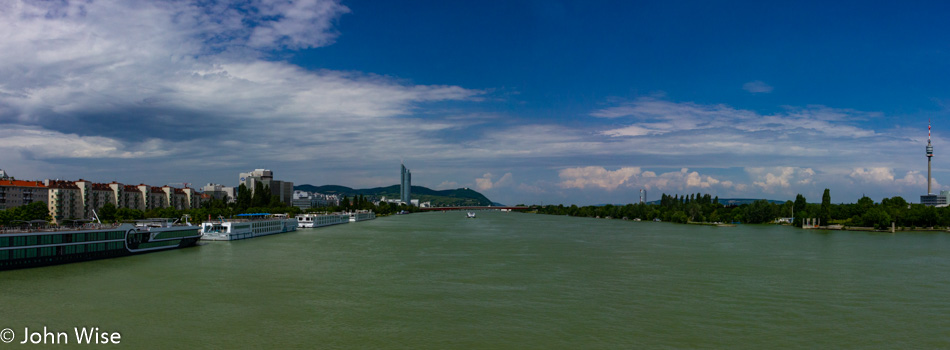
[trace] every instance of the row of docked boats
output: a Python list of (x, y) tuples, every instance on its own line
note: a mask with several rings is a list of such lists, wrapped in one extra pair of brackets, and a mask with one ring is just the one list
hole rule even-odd
[(90, 223), (75, 227), (67, 228), (48, 226), (34, 226), (14, 229), (0, 228), (0, 270), (23, 268), (114, 257), (193, 246), (200, 240), (219, 241), (237, 240), (294, 231), (299, 227), (319, 227), (375, 219), (375, 214), (370, 210), (344, 213), (302, 214), (290, 219), (285, 215), (264, 213), (239, 215), (235, 218), (210, 220), (198, 225), (191, 224), (186, 216), (184, 221), (167, 219), (156, 219), (142, 220), (131, 223), (112, 224)]

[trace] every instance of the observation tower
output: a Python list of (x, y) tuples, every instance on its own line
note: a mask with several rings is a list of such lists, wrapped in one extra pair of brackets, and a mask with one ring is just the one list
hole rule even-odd
[(920, 203), (929, 206), (947, 206), (948, 202), (948, 195), (945, 190), (939, 195), (932, 194), (932, 180), (931, 163), (933, 155), (933, 149), (931, 137), (931, 125), (928, 121), (928, 142), (926, 148), (926, 155), (928, 159), (927, 191), (927, 195), (922, 195)]
[(931, 141), (931, 125), (932, 124), (928, 123), (928, 142), (926, 148), (926, 154), (928, 161), (928, 165), (927, 188), (927, 193), (928, 195), (932, 194), (931, 186), (932, 182), (931, 171), (931, 163), (933, 155), (933, 147)]

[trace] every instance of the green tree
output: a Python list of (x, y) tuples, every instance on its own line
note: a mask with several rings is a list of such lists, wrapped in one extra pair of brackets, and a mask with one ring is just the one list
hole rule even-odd
[(746, 208), (746, 221), (749, 223), (766, 223), (774, 220), (775, 216), (772, 204), (765, 200), (756, 200)]
[(126, 208), (121, 208), (116, 211), (116, 220), (121, 221), (125, 221), (140, 220), (145, 218), (145, 214), (142, 210)]
[(713, 222), (721, 222), (721, 219), (719, 215), (718, 210), (713, 210), (711, 214), (708, 217), (708, 221)]
[(13, 223), (14, 217), (12, 211), (12, 210), (7, 209), (9, 210), (0, 210), (0, 225), (5, 226), (11, 226)]
[(830, 190), (826, 188), (823, 193), (821, 205), (819, 215), (820, 222), (825, 225), (829, 223), (831, 219), (831, 201)]
[(172, 207), (166, 207), (164, 208), (158, 209), (156, 215), (150, 217), (165, 218), (176, 219), (182, 216), (181, 212)]
[(276, 195), (272, 195), (271, 194), (270, 199), (268, 206), (271, 207), (281, 207), (286, 206), (286, 204), (280, 200), (280, 197)]
[(868, 210), (862, 217), (863, 225), (867, 226), (871, 226), (882, 229), (890, 227), (891, 223), (891, 217), (887, 212), (880, 208), (875, 207)]
[(687, 207), (687, 211), (689, 219), (693, 221), (702, 221), (701, 216), (702, 218), (702, 210), (700, 206), (697, 202), (693, 201)]
[(899, 196), (894, 196), (896, 197), (882, 199), (881, 204), (886, 207), (904, 209), (909, 205), (906, 200)]
[(677, 211), (670, 217), (669, 221), (677, 223), (684, 223), (684, 224), (688, 222), (688, 218), (686, 213), (682, 211)]
[(8, 216), (7, 219), (9, 224), (17, 222), (23, 222), (37, 220), (44, 220), (49, 221), (51, 218), (49, 214), (47, 202), (34, 202), (29, 204), (5, 210)]
[(793, 208), (794, 210), (794, 215), (797, 216), (801, 217), (800, 213), (804, 212), (807, 204), (806, 199), (803, 195), (799, 194), (798, 194), (795, 199)]
[(252, 206), (252, 196), (251, 192), (244, 183), (239, 185), (238, 190), (236, 201), (236, 206), (238, 212), (243, 211)]
[(105, 222), (114, 222), (116, 218), (117, 207), (111, 203), (105, 203), (97, 212), (100, 221)]
[(870, 209), (874, 206), (874, 201), (870, 198), (866, 196), (863, 196), (863, 197), (859, 199), (857, 203), (857, 207), (860, 211), (865, 212)]
[(255, 182), (254, 190), (252, 195), (251, 206), (254, 207), (266, 207), (270, 203), (270, 199), (269, 186), (265, 186), (262, 182), (258, 181), (259, 182)]

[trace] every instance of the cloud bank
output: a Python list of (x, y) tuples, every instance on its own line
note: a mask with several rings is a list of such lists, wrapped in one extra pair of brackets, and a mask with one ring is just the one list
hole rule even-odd
[[(906, 196), (926, 189), (921, 160), (906, 155), (922, 153), (921, 130), (880, 127), (881, 113), (819, 105), (785, 106), (770, 114), (723, 104), (677, 101), (657, 96), (607, 100), (598, 108), (560, 119), (517, 115), (503, 107), (490, 112), (466, 110), (464, 106), (517, 103), (518, 92), (492, 97), (492, 89), (472, 89), (451, 83), (422, 85), (397, 77), (360, 72), (302, 68), (285, 60), (297, 52), (330, 46), (343, 35), (334, 24), (351, 10), (336, 0), (200, 2), (198, 1), (10, 1), (0, 3), (0, 155), (6, 169), (22, 178), (61, 176), (123, 182), (231, 182), (237, 172), (260, 167), (272, 167), (281, 177), (300, 183), (387, 186), (398, 182), (398, 160), (407, 157), (412, 161), (416, 183), (436, 187), (468, 186), (497, 195), (502, 202), (520, 202), (521, 196), (567, 200), (589, 191), (626, 198), (635, 190), (704, 192), (741, 196), (786, 196), (838, 186), (854, 197), (865, 186), (896, 189)], [(751, 93), (771, 93), (772, 86), (754, 80), (743, 87)], [(933, 142), (945, 144), (938, 134)]]
[[(17, 1), (0, 3), (0, 32), (6, 33), (0, 45), (0, 125), (16, 136), (0, 140), (0, 151), (20, 154), (22, 159), (124, 158), (131, 162), (150, 158), (151, 164), (178, 167), (189, 165), (179, 160), (184, 155), (210, 163), (245, 160), (232, 166), (240, 169), (275, 160), (290, 162), (317, 154), (338, 159), (378, 153), (379, 145), (399, 141), (409, 149), (426, 148), (432, 145), (417, 141), (419, 130), (431, 130), (432, 124), (421, 128), (403, 117), (411, 116), (421, 105), (432, 102), (469, 100), (483, 92), (450, 85), (414, 85), (394, 78), (363, 73), (307, 69), (268, 58), (278, 52), (321, 47), (332, 43), (339, 36), (332, 23), (350, 10), (337, 1), (309, 0), (305, 1), (255, 1), (196, 3), (188, 1), (77, 1), (49, 2)], [(346, 147), (328, 153), (326, 145), (358, 140), (364, 147)], [(289, 144), (299, 148), (299, 153), (289, 152)]]

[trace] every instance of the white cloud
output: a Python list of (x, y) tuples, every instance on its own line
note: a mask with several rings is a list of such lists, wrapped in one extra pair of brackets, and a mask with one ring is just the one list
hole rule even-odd
[[(871, 168), (854, 168), (849, 176), (851, 179), (860, 184), (870, 184), (878, 186), (885, 186), (893, 188), (903, 188), (916, 190), (922, 193), (926, 192), (927, 181), (927, 177), (918, 171), (907, 171), (903, 177), (899, 178), (895, 176), (894, 169), (886, 167), (875, 167)], [(933, 189), (941, 189), (942, 187), (934, 178), (931, 184)]]
[(876, 117), (875, 113), (867, 113), (846, 109), (836, 109), (823, 106), (810, 106), (803, 108), (788, 107), (786, 112), (772, 115), (762, 115), (752, 111), (737, 109), (724, 105), (703, 105), (689, 102), (678, 103), (647, 97), (617, 106), (598, 110), (591, 112), (591, 116), (609, 118), (628, 117), (636, 121), (630, 125), (601, 131), (603, 135), (615, 137), (625, 137), (649, 135), (659, 135), (712, 129), (745, 133), (770, 132), (772, 137), (799, 131), (815, 134), (834, 135), (838, 137), (870, 137), (875, 135), (873, 130), (863, 129), (848, 123), (852, 121)]
[[(926, 176), (917, 171), (908, 171), (903, 178), (895, 180), (896, 183), (900, 185), (912, 187), (920, 187), (921, 189), (925, 189), (927, 184), (927, 180)], [(931, 185), (932, 189), (938, 189), (942, 187), (935, 179), (931, 179)]]
[(151, 157), (169, 154), (168, 147), (163, 141), (155, 139), (144, 140), (135, 147), (129, 147), (119, 140), (96, 136), (81, 136), (74, 134), (66, 134), (30, 126), (8, 125), (0, 130), (0, 150), (5, 153), (11, 152), (20, 153), (27, 157), (40, 159), (61, 158), (134, 158)]
[(560, 186), (564, 188), (574, 188), (583, 189), (587, 187), (598, 187), (611, 191), (624, 184), (631, 178), (641, 173), (640, 167), (626, 167), (611, 171), (601, 167), (589, 166), (578, 168), (569, 168), (560, 170), (559, 176), (562, 180)]
[(889, 184), (893, 182), (895, 177), (892, 169), (885, 167), (875, 167), (873, 168), (855, 168), (849, 176), (858, 181), (867, 183), (884, 184)]
[(678, 171), (667, 172), (659, 175), (651, 171), (643, 171), (638, 167), (625, 167), (615, 170), (608, 170), (603, 167), (589, 166), (587, 167), (570, 168), (559, 170), (559, 176), (562, 181), (558, 184), (563, 188), (600, 188), (611, 191), (621, 187), (667, 190), (690, 190), (697, 189), (730, 188), (735, 187), (731, 181), (721, 181), (709, 175), (703, 175), (695, 171), (690, 172), (688, 168), (683, 168)]
[[(415, 137), (418, 132), (450, 128), (450, 124), (429, 122), (421, 129), (396, 118), (412, 114), (420, 103), (471, 99), (483, 92), (454, 86), (432, 85), (410, 85), (392, 78), (359, 73), (323, 70), (311, 71), (285, 62), (265, 61), (261, 50), (310, 48), (331, 44), (336, 36), (332, 23), (349, 9), (333, 0), (215, 2), (198, 4), (186, 1), (101, 1), (59, 2), (12, 1), (0, 4), (0, 63), (0, 123), (34, 130), (45, 129), (53, 133), (82, 135), (88, 141), (98, 136), (116, 150), (99, 153), (104, 157), (133, 153), (140, 157), (164, 157), (186, 149), (169, 145), (200, 140), (202, 150), (188, 152), (189, 156), (227, 153), (231, 148), (215, 148), (237, 139), (242, 140), (244, 162), (299, 157), (279, 150), (292, 143), (305, 151), (315, 143), (352, 139), (356, 135), (372, 135), (381, 145), (398, 138), (403, 146), (432, 147)], [(95, 153), (86, 153), (66, 148), (50, 148), (42, 153), (45, 158), (95, 157)], [(377, 143), (332, 153), (342, 158), (378, 153), (366, 150)], [(154, 140), (165, 140), (162, 151), (141, 151), (155, 145)]]
[(481, 177), (475, 179), (476, 183), (476, 188), (481, 191), (486, 191), (491, 190), (495, 188), (503, 187), (511, 185), (513, 181), (513, 177), (510, 172), (505, 174), (496, 181), (492, 182), (493, 176), (491, 173), (486, 173)]
[(810, 168), (788, 167), (774, 167), (770, 168), (760, 167), (749, 167), (744, 169), (753, 179), (753, 185), (757, 186), (767, 193), (774, 193), (778, 192), (785, 193), (791, 193), (797, 190), (792, 188), (792, 184), (804, 185), (812, 183), (813, 178), (816, 174), (814, 170)]
[(644, 187), (648, 189), (654, 189), (676, 191), (686, 190), (690, 191), (698, 189), (702, 190), (725, 189), (729, 189), (734, 187), (733, 181), (721, 181), (711, 176), (701, 174), (696, 171), (691, 171), (687, 168), (682, 168), (678, 171), (675, 171), (663, 173), (658, 176), (650, 178), (644, 178), (642, 181)]
[(748, 82), (743, 85), (743, 89), (749, 92), (754, 93), (769, 93), (773, 91), (773, 87), (761, 81), (754, 81)]
[(334, 1), (314, 0), (302, 0), (292, 1), (285, 0), (281, 1), (258, 1), (254, 3), (257, 10), (257, 23), (248, 39), (248, 46), (262, 48), (283, 47), (294, 49), (309, 48), (323, 46), (332, 42), (336, 35), (332, 30), (332, 21), (342, 14), (350, 12), (348, 8)]

